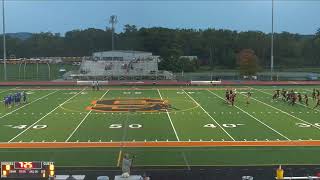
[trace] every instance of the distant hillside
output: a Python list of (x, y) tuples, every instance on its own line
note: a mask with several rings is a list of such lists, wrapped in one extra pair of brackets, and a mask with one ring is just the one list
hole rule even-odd
[(19, 32), (17, 33), (7, 33), (7, 36), (14, 37), (12, 38), (17, 38), (23, 40), (29, 39), (33, 34), (32, 33), (24, 32)]

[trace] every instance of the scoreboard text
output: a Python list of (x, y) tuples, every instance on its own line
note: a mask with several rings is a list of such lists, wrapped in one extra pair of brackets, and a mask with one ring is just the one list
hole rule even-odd
[(53, 162), (46, 162), (40, 161), (26, 162), (16, 161), (13, 161), (9, 162), (1, 162), (1, 178), (43, 178), (54, 177), (55, 173), (53, 172), (55, 171), (54, 164)]

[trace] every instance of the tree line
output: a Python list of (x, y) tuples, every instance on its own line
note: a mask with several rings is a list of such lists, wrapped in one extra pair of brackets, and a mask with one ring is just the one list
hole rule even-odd
[[(257, 62), (261, 68), (270, 66), (270, 47), (271, 35), (260, 31), (253, 31), (241, 32), (222, 29), (172, 29), (160, 27), (144, 28), (138, 28), (134, 25), (125, 25), (123, 31), (115, 34), (115, 48), (121, 50), (129, 50), (148, 51), (161, 56), (162, 60), (159, 66), (163, 69), (175, 71), (196, 71), (201, 65), (210, 68), (235, 68), (239, 66), (237, 58), (242, 50), (247, 49), (252, 50), (257, 58)], [(27, 58), (34, 57), (65, 56), (89, 56), (94, 52), (111, 50), (111, 29), (104, 30), (100, 29), (89, 28), (84, 30), (73, 30), (68, 32), (63, 36), (49, 32), (35, 33), (29, 38), (24, 40), (12, 37), (7, 37), (7, 55), (13, 55), (18, 58), (23, 57)], [(313, 35), (307, 35), (293, 34), (288, 32), (276, 33), (274, 36), (274, 58), (275, 66), (280, 68), (308, 66), (320, 66), (320, 29)], [(187, 59), (179, 58), (181, 56), (198, 56), (198, 61), (191, 61)], [(2, 43), (0, 43), (0, 52), (2, 57)], [(2, 42), (2, 35), (0, 39)]]

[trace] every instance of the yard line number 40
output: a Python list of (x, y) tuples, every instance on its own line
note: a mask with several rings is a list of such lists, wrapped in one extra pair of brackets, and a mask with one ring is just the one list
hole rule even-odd
[[(7, 125), (5, 126), (10, 127), (16, 129), (24, 129), (28, 128), (28, 125)], [(34, 129), (44, 129), (48, 127), (47, 125), (35, 125), (31, 127)]]

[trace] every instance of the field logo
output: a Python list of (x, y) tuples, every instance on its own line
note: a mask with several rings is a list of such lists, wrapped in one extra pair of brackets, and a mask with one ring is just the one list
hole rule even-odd
[(141, 98), (139, 99), (120, 99), (100, 100), (94, 101), (92, 102), (92, 106), (90, 106), (85, 109), (90, 110), (91, 110), (99, 112), (167, 112), (165, 111), (170, 109), (170, 105), (167, 100), (157, 99), (145, 98)]

